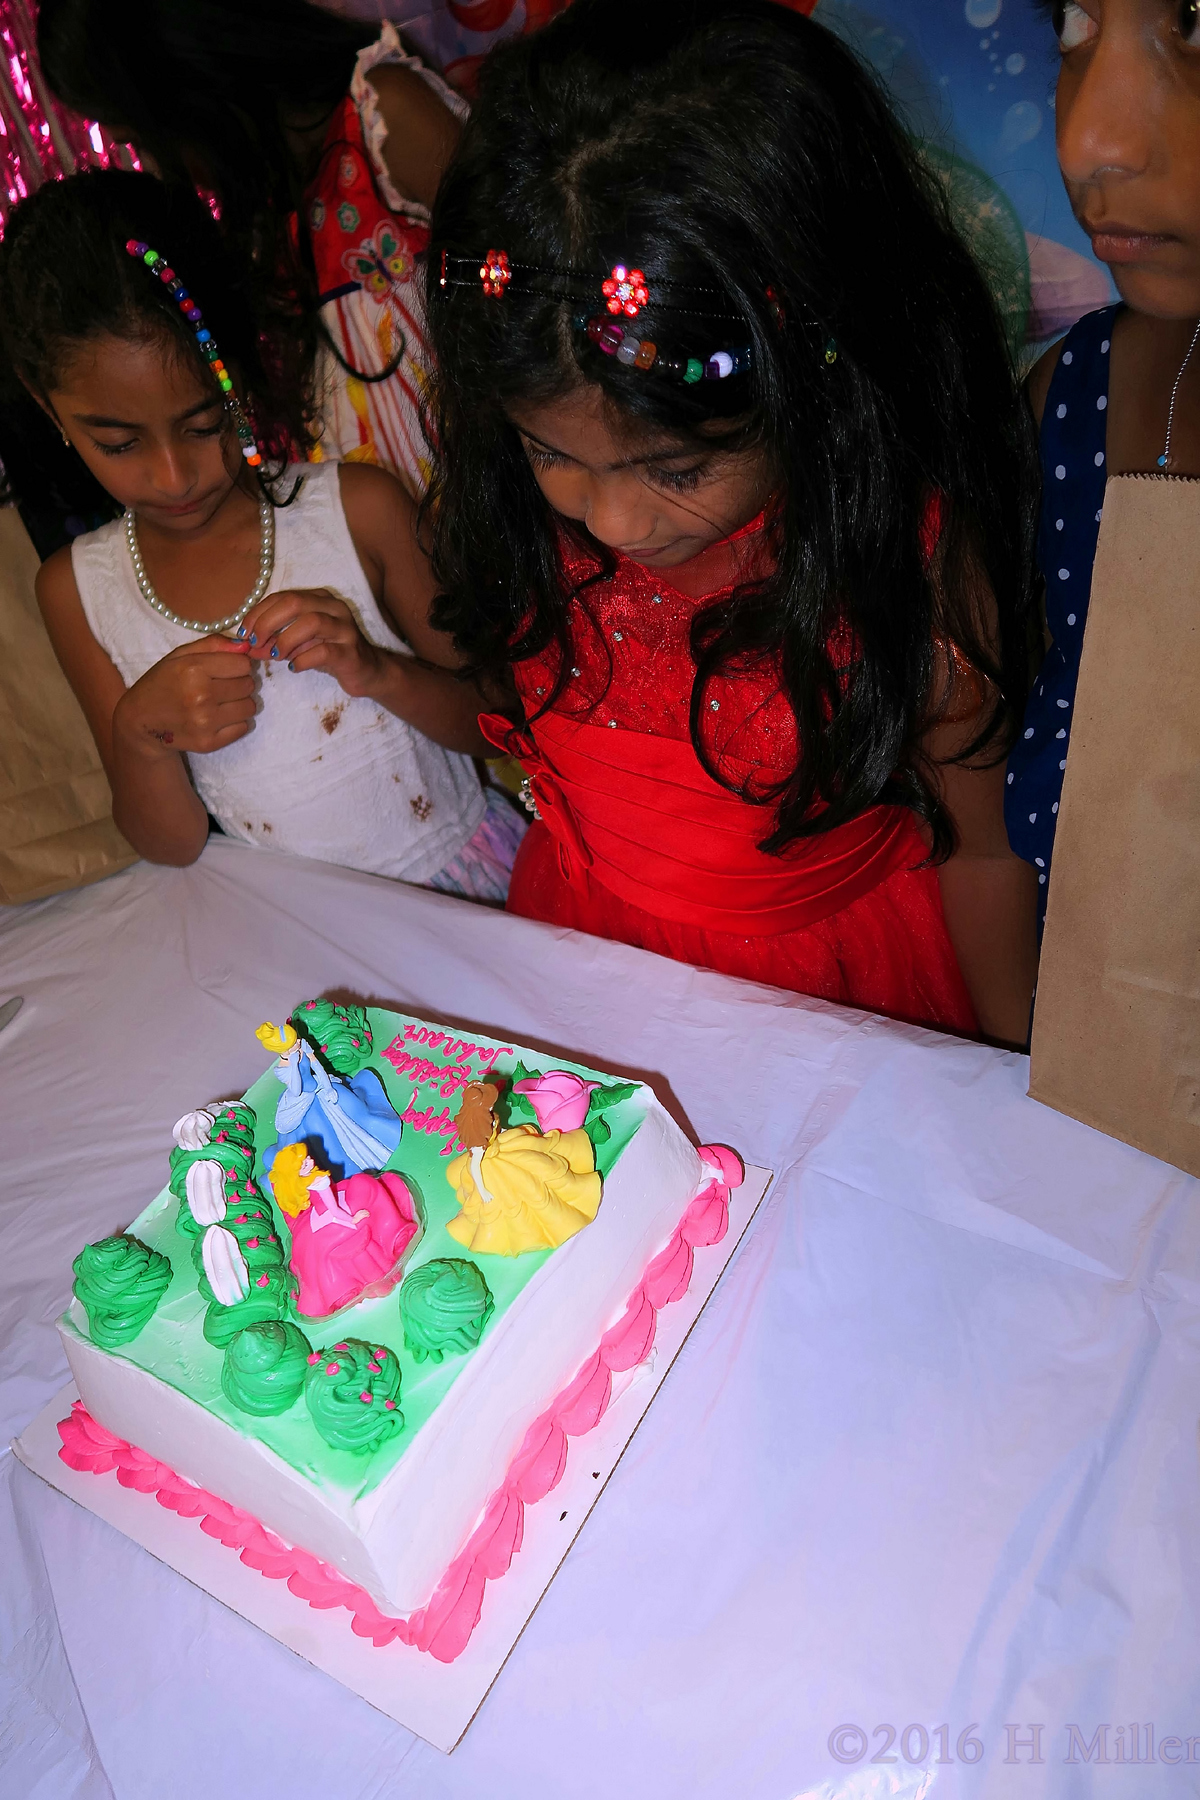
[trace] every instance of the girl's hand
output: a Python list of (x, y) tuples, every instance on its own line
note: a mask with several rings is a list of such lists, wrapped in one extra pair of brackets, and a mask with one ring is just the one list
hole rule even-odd
[(294, 671), (318, 669), (330, 675), (350, 697), (374, 697), (390, 654), (370, 643), (362, 634), (349, 603), (327, 588), (285, 590), (267, 596), (245, 619), (239, 634), (253, 659), (283, 661)]
[(256, 686), (251, 663), (242, 646), (219, 634), (177, 647), (124, 692), (114, 708), (112, 723), (114, 740), (144, 759), (157, 760), (183, 753), (210, 754), (248, 733), (256, 710)]

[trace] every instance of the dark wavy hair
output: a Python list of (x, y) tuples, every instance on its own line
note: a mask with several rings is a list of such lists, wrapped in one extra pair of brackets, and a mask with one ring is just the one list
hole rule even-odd
[[(558, 646), (560, 694), (589, 596), (564, 582), (553, 516), (535, 482), (506, 408), (598, 385), (616, 415), (709, 449), (712, 422), (766, 451), (777, 475), (779, 556), (774, 574), (699, 612), (692, 629), (691, 739), (704, 766), (728, 787), (777, 810), (764, 850), (835, 827), (883, 797), (909, 805), (930, 825), (935, 857), (948, 853), (954, 837), (918, 743), (939, 703), (935, 637), (950, 637), (993, 685), (976, 739), (961, 754), (1002, 757), (1023, 711), (1031, 652), (1036, 465), (1029, 422), (987, 285), (951, 225), (942, 192), (914, 152), (873, 79), (850, 51), (823, 27), (764, 0), (580, 0), (542, 33), (502, 47), (483, 66), (478, 104), (437, 196), (427, 273), (428, 309), (437, 365), (429, 423), (437, 461), (426, 513), (440, 593), (435, 615), (480, 672)], [(784, 783), (736, 782), (723, 772), (704, 695), (718, 673), (771, 661), (797, 720), (802, 755)], [(578, 322), (601, 309), (600, 282), (618, 259), (645, 272), (651, 296), (635, 330), (676, 355), (706, 357), (719, 345), (751, 344), (752, 373), (692, 384), (622, 366), (591, 343)], [(502, 299), (483, 298), (476, 267), (489, 246), (506, 250), (515, 273)], [(940, 494), (945, 525), (935, 558), (928, 556), (929, 515)], [(559, 520), (612, 572), (613, 558), (581, 529)], [(440, 286), (442, 251), (463, 285)]]
[[(358, 52), (378, 31), (368, 22), (345, 19), (305, 0), (78, 0), (40, 0), (37, 37), (39, 58), (50, 88), (68, 106), (136, 143), (168, 184), (204, 188), (214, 194), (232, 251), (246, 265), (255, 316), (279, 364), (281, 384), (293, 394), (293, 434), (298, 447), (311, 435), (317, 344), (328, 341), (319, 319), (317, 278), (308, 231), (290, 227), (293, 214), (304, 220), (304, 180), (286, 137), (285, 126), (322, 124), (346, 94)], [(377, 379), (381, 371), (363, 372), (362, 379)]]
[(128, 239), (143, 241), (163, 254), (194, 296), (226, 362), (235, 373), (242, 400), (265, 456), (260, 481), (269, 493), (287, 458), (292, 404), (261, 357), (244, 274), (203, 202), (184, 187), (169, 187), (148, 174), (111, 170), (85, 172), (44, 186), (12, 211), (0, 249), (0, 379), (11, 394), (19, 382), (46, 400), (67, 360), (90, 340), (106, 335), (133, 340), (158, 337), (182, 358), (192, 360), (206, 384), (214, 382), (192, 329), (159, 280), (124, 248)]

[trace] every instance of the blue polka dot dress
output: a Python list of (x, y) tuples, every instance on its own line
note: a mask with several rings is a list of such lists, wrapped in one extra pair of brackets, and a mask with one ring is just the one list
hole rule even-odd
[(1040, 438), (1043, 491), (1039, 536), (1039, 558), (1046, 589), (1046, 616), (1052, 643), (1033, 686), (1021, 735), (1009, 758), (1005, 802), (1006, 825), (1013, 850), (1039, 869), (1039, 934), (1044, 920), (1052, 857), (1106, 478), (1106, 434), (1111, 333), (1118, 308), (1115, 304), (1083, 317), (1066, 337), (1046, 398)]

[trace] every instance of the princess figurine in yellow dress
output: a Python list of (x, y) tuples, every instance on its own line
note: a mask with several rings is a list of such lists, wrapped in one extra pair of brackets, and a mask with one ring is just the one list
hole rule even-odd
[(446, 1173), (459, 1198), (461, 1211), (446, 1227), (450, 1235), (464, 1247), (477, 1253), (516, 1256), (528, 1251), (558, 1247), (595, 1218), (601, 1199), (601, 1177), (596, 1171), (592, 1141), (584, 1129), (542, 1132), (526, 1124), (501, 1131), (492, 1112), (498, 1093), (493, 1085), (473, 1083), (463, 1089), (463, 1104), (455, 1123), (465, 1152), (449, 1163)]

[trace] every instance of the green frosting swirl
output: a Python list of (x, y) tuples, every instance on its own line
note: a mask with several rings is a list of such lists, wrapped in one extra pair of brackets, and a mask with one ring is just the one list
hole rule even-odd
[(272, 1260), (281, 1260), (283, 1255), (272, 1201), (252, 1181), (240, 1184), (235, 1194), (228, 1202), (223, 1224), (238, 1240), (244, 1252), (249, 1253), (253, 1248), (274, 1245)]
[(276, 1415), (288, 1409), (299, 1398), (307, 1374), (310, 1344), (301, 1331), (293, 1324), (273, 1320), (256, 1322), (242, 1328), (230, 1340), (226, 1348), (221, 1379), (222, 1389), (232, 1405), (254, 1416)]
[(429, 1360), (441, 1364), (445, 1355), (460, 1354), (475, 1348), (494, 1308), (494, 1301), (483, 1274), (474, 1263), (458, 1258), (435, 1259), (414, 1270), (405, 1280), (399, 1292), (399, 1308), (404, 1331), (404, 1345), (418, 1363)]
[(365, 1009), (355, 1006), (344, 1006), (325, 999), (318, 999), (302, 1004), (291, 1016), (290, 1024), (319, 1050), (323, 1059), (336, 1074), (352, 1076), (365, 1066), (370, 1057), (373, 1040)]
[[(251, 1290), (263, 1285), (259, 1279), (263, 1274), (271, 1276), (285, 1265), (286, 1254), (277, 1229), (271, 1205), (251, 1183), (243, 1183), (237, 1191), (237, 1197), (227, 1203), (225, 1219), (220, 1223), (236, 1238), (248, 1268)], [(206, 1301), (213, 1301), (214, 1297), (204, 1269), (203, 1256), (203, 1232), (193, 1238), (192, 1254), (200, 1293)], [(246, 1189), (253, 1190), (250, 1198), (243, 1197)]]
[(167, 1257), (130, 1235), (117, 1234), (85, 1247), (74, 1261), (74, 1292), (87, 1313), (92, 1339), (105, 1349), (115, 1349), (133, 1339), (149, 1321), (171, 1280), (171, 1265)]
[(224, 1306), (211, 1297), (211, 1287), (202, 1275), (198, 1283), (201, 1293), (209, 1302), (203, 1325), (203, 1334), (208, 1342), (219, 1348), (225, 1347), (240, 1330), (252, 1324), (282, 1319), (294, 1294), (294, 1278), (287, 1266), (277, 1266), (251, 1276), (251, 1285), (247, 1296), (232, 1305)]
[(245, 1102), (222, 1103), (216, 1110), (215, 1122), (209, 1143), (191, 1150), (175, 1145), (170, 1156), (170, 1190), (181, 1202), (177, 1223), (180, 1230), (191, 1236), (203, 1229), (193, 1218), (186, 1202), (186, 1180), (188, 1171), (193, 1164), (200, 1161), (217, 1162), (226, 1173), (226, 1199), (234, 1199), (238, 1187), (247, 1185), (253, 1167), (255, 1114)]
[(392, 1350), (351, 1338), (321, 1351), (306, 1370), (305, 1397), (310, 1416), (323, 1439), (334, 1448), (366, 1455), (403, 1429), (404, 1419), (397, 1403), (401, 1385), (401, 1368)]

